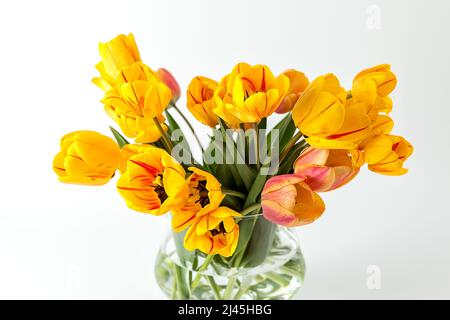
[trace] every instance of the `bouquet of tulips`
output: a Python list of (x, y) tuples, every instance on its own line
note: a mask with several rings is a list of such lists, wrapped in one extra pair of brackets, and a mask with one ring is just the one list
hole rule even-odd
[[(100, 75), (92, 81), (104, 91), (103, 105), (106, 112), (121, 130), (111, 128), (115, 140), (96, 132), (80, 131), (67, 134), (61, 139), (61, 149), (54, 159), (53, 168), (61, 182), (88, 185), (104, 185), (118, 173), (117, 190), (130, 209), (157, 216), (169, 214), (178, 258), (171, 282), (173, 298), (191, 298), (205, 277), (205, 283), (216, 298), (242, 298), (243, 280), (227, 276), (234, 283), (216, 284), (214, 275), (200, 273), (212, 265), (228, 270), (249, 269), (265, 264), (277, 244), (277, 232), (284, 227), (294, 227), (312, 223), (323, 214), (326, 205), (319, 194), (343, 186), (355, 177), (365, 163), (372, 172), (387, 175), (401, 175), (407, 172), (403, 165), (413, 151), (411, 144), (401, 136), (391, 134), (393, 122), (389, 115), (392, 109), (390, 94), (396, 86), (396, 77), (388, 65), (381, 65), (361, 71), (355, 76), (350, 89), (344, 89), (335, 74), (325, 74), (310, 81), (304, 73), (290, 68), (276, 77), (268, 66), (239, 63), (219, 81), (202, 76), (195, 76), (186, 88), (187, 109), (201, 124), (211, 128), (208, 145), (202, 145), (195, 129), (184, 116), (185, 108), (176, 105), (180, 95), (180, 87), (170, 72), (162, 68), (155, 71), (142, 62), (134, 37), (122, 35), (99, 45), (101, 60), (96, 67)], [(196, 158), (182, 128), (188, 129), (202, 150), (202, 155)], [(284, 115), (278, 123), (269, 123), (268, 118), (275, 113)], [(295, 274), (300, 265), (290, 264), (288, 274)], [(276, 278), (272, 273), (271, 284), (282, 284), (283, 277)], [(174, 118), (174, 114), (186, 122), (180, 126)], [(245, 286), (248, 291), (255, 283)], [(177, 270), (181, 266), (190, 271)]]

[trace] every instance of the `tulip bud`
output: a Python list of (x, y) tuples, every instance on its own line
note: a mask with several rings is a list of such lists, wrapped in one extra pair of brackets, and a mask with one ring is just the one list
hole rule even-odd
[(318, 149), (310, 147), (304, 150), (294, 163), (294, 173), (306, 177), (305, 183), (315, 192), (325, 192), (333, 190), (344, 185), (353, 179), (359, 171), (359, 168), (354, 165), (350, 156), (347, 150), (334, 150)]
[[(397, 81), (395, 74), (390, 70), (390, 65), (386, 64), (382, 64), (362, 71), (358, 73), (355, 77), (353, 81), (354, 85), (360, 82), (364, 82), (368, 80), (372, 82), (376, 89), (378, 95), (382, 97), (388, 96), (394, 89), (396, 85)], [(366, 84), (367, 86), (370, 84)]]
[(66, 135), (61, 140), (61, 150), (55, 157), (53, 163), (53, 169), (58, 176), (60, 181), (66, 183), (89, 185), (102, 185), (107, 183), (113, 176), (119, 164), (120, 156), (120, 150), (118, 145), (110, 138), (93, 131), (77, 131)]
[(364, 147), (364, 156), (370, 170), (385, 175), (401, 175), (407, 173), (407, 169), (403, 167), (404, 163), (413, 152), (413, 148), (411, 144), (402, 137), (393, 135), (381, 134), (370, 139)]
[(295, 124), (304, 135), (308, 137), (319, 138), (325, 138), (337, 132), (341, 127), (345, 118), (345, 107), (346, 93), (344, 89), (340, 87), (339, 80), (332, 74), (328, 74), (317, 78), (307, 87), (304, 93), (296, 103), (292, 112), (292, 117)]
[(122, 34), (107, 42), (99, 44), (99, 50), (102, 61), (95, 65), (100, 74), (100, 77), (94, 78), (93, 82), (103, 90), (106, 92), (110, 90), (115, 84), (116, 77), (117, 77), (122, 69), (131, 65), (136, 62), (141, 61), (140, 54), (135, 41), (133, 34), (130, 33), (128, 36)]
[(280, 105), (275, 112), (280, 114), (288, 112), (292, 110), (295, 104), (301, 95), (309, 84), (309, 80), (308, 79), (303, 72), (292, 69), (283, 72), (283, 74), (288, 77), (290, 81), (290, 85), (287, 93), (285, 97)]
[(175, 103), (179, 98), (181, 94), (181, 90), (179, 85), (175, 78), (167, 69), (161, 68), (157, 70), (157, 73), (161, 81), (171, 89), (172, 93), (172, 101)]
[(286, 174), (273, 177), (267, 181), (261, 195), (261, 203), (264, 217), (268, 220), (274, 223), (289, 227), (305, 225), (311, 223), (320, 217), (325, 209), (325, 205), (319, 195), (314, 192), (305, 182), (306, 178), (299, 175), (291, 174)]
[(189, 84), (187, 92), (187, 107), (192, 114), (197, 120), (206, 125), (213, 128), (218, 124), (218, 119), (217, 115), (213, 111), (213, 98), (214, 92), (217, 87), (217, 82), (211, 79), (202, 76), (198, 76), (193, 78)]

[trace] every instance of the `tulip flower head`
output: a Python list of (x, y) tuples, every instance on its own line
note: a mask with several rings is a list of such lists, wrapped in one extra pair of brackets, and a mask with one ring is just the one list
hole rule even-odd
[(127, 205), (134, 210), (155, 215), (161, 215), (178, 206), (183, 205), (188, 193), (185, 177), (185, 172), (181, 165), (174, 160), (166, 151), (155, 147), (140, 149), (138, 153), (130, 157), (127, 162), (127, 167), (125, 172), (121, 176), (117, 183), (117, 188), (122, 197), (126, 200)]
[(241, 215), (228, 207), (219, 207), (213, 211), (197, 218), (187, 232), (184, 240), (185, 248), (191, 251), (197, 249), (206, 254), (211, 255), (219, 254), (225, 257), (231, 256), (235, 252), (239, 237), (239, 225), (235, 222), (235, 218)]
[(100, 77), (94, 78), (93, 81), (96, 85), (106, 92), (113, 88), (116, 83), (116, 79), (122, 69), (131, 65), (136, 62), (141, 61), (140, 54), (135, 41), (133, 34), (130, 33), (128, 36), (121, 34), (108, 42), (99, 44), (99, 50), (102, 61), (95, 65), (100, 74)]
[(181, 90), (179, 85), (175, 78), (167, 69), (161, 68), (157, 70), (157, 73), (160, 79), (165, 85), (171, 89), (172, 95), (172, 101), (175, 103), (179, 98), (181, 94)]
[(318, 149), (310, 147), (303, 151), (294, 164), (294, 173), (306, 177), (305, 183), (310, 187), (312, 191), (319, 192), (327, 192), (338, 188), (344, 185), (353, 179), (359, 171), (359, 168), (353, 164), (350, 154), (347, 150), (336, 150)]
[(163, 123), (165, 120), (163, 112), (170, 102), (172, 97), (172, 92), (158, 77), (155, 72), (145, 65), (138, 62), (122, 70), (117, 79), (117, 85), (107, 93), (102, 101), (104, 103), (106, 112), (110, 115), (113, 120), (117, 122), (124, 133), (127, 137), (134, 138), (137, 143), (149, 143), (157, 141), (161, 137), (161, 133), (157, 126), (156, 121), (160, 122), (164, 130), (168, 129)]
[(53, 163), (53, 170), (58, 175), (61, 182), (67, 183), (87, 185), (102, 185), (107, 183), (113, 176), (119, 164), (120, 156), (120, 150), (118, 145), (110, 138), (99, 133), (91, 131), (78, 131), (67, 134), (63, 137), (60, 144), (61, 148), (60, 152), (55, 157)]
[(187, 108), (196, 119), (202, 123), (212, 128), (214, 128), (218, 123), (218, 119), (217, 115), (213, 111), (213, 98), (214, 92), (217, 87), (217, 82), (211, 79), (202, 76), (198, 76), (192, 79), (188, 87), (187, 94)]
[(404, 175), (408, 170), (403, 167), (404, 163), (413, 152), (413, 148), (411, 144), (402, 137), (393, 135), (382, 134), (372, 138), (364, 147), (364, 153), (365, 161), (367, 162), (369, 170), (386, 175)]
[(244, 123), (257, 123), (262, 119), (272, 114), (276, 110), (283, 100), (289, 88), (289, 78), (283, 74), (275, 78), (268, 66), (260, 65), (251, 66), (245, 63), (240, 63), (234, 68), (230, 74), (222, 79), (214, 95), (215, 107), (213, 112), (231, 126), (235, 126)]
[(318, 148), (331, 149), (352, 149), (356, 147), (358, 142), (366, 137), (370, 130), (371, 121), (366, 112), (364, 105), (355, 103), (354, 101), (346, 99), (347, 92), (341, 87), (338, 79), (332, 73), (316, 78), (307, 88), (295, 105), (292, 114), (293, 121), (299, 129), (306, 137), (306, 141), (311, 145)]
[(298, 71), (293, 69), (290, 69), (282, 73), (290, 79), (290, 85), (288, 91), (285, 97), (279, 107), (277, 108), (276, 113), (286, 113), (292, 110), (295, 104), (306, 88), (310, 84), (308, 79), (303, 72)]
[(225, 196), (222, 192), (220, 182), (210, 173), (194, 167), (190, 167), (189, 169), (192, 173), (187, 180), (187, 184), (189, 189), (189, 195), (183, 207), (175, 209), (173, 211), (172, 227), (177, 232), (181, 231), (193, 223), (194, 218), (204, 215), (218, 208), (220, 204)]
[(285, 226), (290, 227), (305, 225), (313, 222), (320, 217), (325, 209), (324, 203), (318, 194), (313, 191), (306, 182), (306, 177), (294, 174), (286, 174), (273, 177), (267, 181), (261, 195), (261, 201), (264, 217), (271, 222)]

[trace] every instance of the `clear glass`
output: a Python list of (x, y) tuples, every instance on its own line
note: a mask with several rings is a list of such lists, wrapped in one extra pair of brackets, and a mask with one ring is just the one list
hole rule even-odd
[(267, 257), (263, 263), (255, 267), (247, 268), (231, 268), (221, 261), (221, 257), (216, 257), (208, 263), (205, 263), (205, 257), (197, 256), (194, 262), (184, 261), (177, 253), (175, 242), (171, 233), (162, 244), (158, 256), (155, 267), (156, 278), (159, 285), (168, 298), (175, 299), (208, 300), (232, 299), (239, 300), (284, 300), (291, 299), (298, 291), (303, 283), (305, 271), (305, 262), (297, 238), (287, 228), (278, 228), (275, 234), (274, 243)]

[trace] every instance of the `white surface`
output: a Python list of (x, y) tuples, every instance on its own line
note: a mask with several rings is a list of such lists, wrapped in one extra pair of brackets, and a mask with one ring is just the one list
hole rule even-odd
[[(386, 62), (391, 63), (400, 81), (394, 95), (395, 132), (408, 138), (417, 149), (406, 165), (411, 169), (409, 175), (393, 178), (376, 175), (366, 170), (349, 186), (324, 196), (328, 210), (315, 224), (298, 230), (307, 263), (306, 283), (298, 298), (450, 298), (449, 127), (450, 21), (448, 17), (450, 2), (445, 1), (222, 1), (1, 1), (0, 8), (1, 157), (0, 248), (0, 298), (162, 298), (153, 275), (153, 263), (166, 226), (166, 220), (129, 211), (114, 190), (114, 182), (101, 188), (61, 185), (51, 171), (52, 156), (57, 152), (60, 135), (78, 129), (92, 129), (108, 134), (109, 119), (103, 112), (99, 100), (103, 94), (90, 83), (98, 57), (97, 44), (121, 33), (134, 32), (144, 61), (154, 68), (164, 66), (176, 74), (184, 91), (191, 77), (201, 74), (219, 79), (238, 61), (267, 64), (277, 73), (287, 68), (299, 68), (312, 78), (326, 72), (335, 72), (345, 86), (349, 85), (354, 74), (363, 68)], [(367, 268), (371, 265), (379, 266), (381, 273), (381, 289), (372, 291), (367, 288)], [(380, 24), (374, 23), (367, 11), (380, 10)]]

